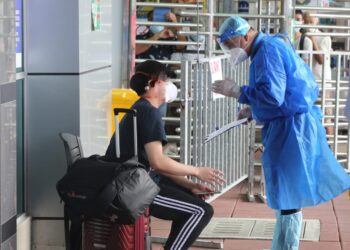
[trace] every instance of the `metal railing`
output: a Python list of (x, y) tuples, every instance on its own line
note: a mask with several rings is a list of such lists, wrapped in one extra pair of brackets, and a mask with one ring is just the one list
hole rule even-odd
[(347, 96), (349, 89), (349, 74), (348, 74), (350, 58), (350, 52), (342, 52), (338, 51), (332, 52), (314, 51), (310, 52), (306, 51), (296, 51), (300, 54), (308, 54), (310, 59), (309, 64), (312, 69), (313, 55), (318, 54), (329, 57), (334, 57), (336, 62), (335, 66), (332, 70), (332, 75), (331, 79), (326, 79), (325, 74), (326, 68), (323, 64), (322, 71), (322, 78), (317, 81), (320, 88), (320, 94), (317, 103), (321, 109), (323, 114), (322, 122), (325, 128), (331, 128), (330, 131), (327, 135), (328, 142), (332, 149), (338, 161), (342, 164), (346, 171), (350, 173), (350, 157), (349, 153), (350, 151), (349, 122), (346, 118), (344, 112)]
[[(181, 67), (181, 120), (180, 124), (181, 135), (180, 148), (181, 146), (180, 159), (185, 164), (190, 164), (196, 166), (209, 166), (223, 171), (226, 181), (223, 187), (215, 187), (223, 193), (248, 177), (249, 167), (249, 151), (252, 147), (254, 141), (250, 140), (250, 134), (253, 133), (251, 125), (242, 125), (232, 129), (222, 134), (208, 142), (204, 143), (205, 137), (219, 128), (237, 119), (237, 116), (240, 106), (234, 98), (225, 97), (214, 99), (211, 89), (211, 75), (209, 67), (209, 59), (202, 59), (199, 61), (183, 61)], [(223, 77), (230, 77), (237, 80), (237, 82), (246, 82), (248, 70), (248, 63), (241, 64), (235, 71), (229, 64), (227, 56), (218, 57), (221, 61), (223, 72)], [(212, 197), (214, 200), (217, 196)]]

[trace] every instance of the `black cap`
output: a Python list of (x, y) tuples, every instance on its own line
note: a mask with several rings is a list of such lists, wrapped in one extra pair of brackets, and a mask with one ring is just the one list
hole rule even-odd
[(136, 66), (135, 73), (131, 78), (130, 81), (130, 86), (139, 96), (143, 95), (146, 91), (146, 87), (153, 87), (155, 82), (162, 77), (166, 77), (166, 69), (165, 65), (157, 61), (152, 60), (148, 60), (143, 62)]

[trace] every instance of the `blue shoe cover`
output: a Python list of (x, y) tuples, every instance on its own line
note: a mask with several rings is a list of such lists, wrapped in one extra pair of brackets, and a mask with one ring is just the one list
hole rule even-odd
[(302, 211), (293, 214), (287, 215), (281, 215), (281, 211), (276, 211), (276, 221), (274, 233), (273, 237), (271, 250), (299, 250), (299, 244), (301, 232), (302, 222)]

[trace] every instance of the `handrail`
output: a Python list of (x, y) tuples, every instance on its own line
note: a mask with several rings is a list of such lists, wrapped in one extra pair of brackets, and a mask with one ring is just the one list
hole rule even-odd
[(201, 4), (186, 4), (162, 3), (144, 2), (136, 2), (137, 7), (138, 6), (153, 7), (161, 7), (178, 8), (203, 8), (203, 5)]
[(326, 29), (341, 29), (350, 30), (350, 27), (348, 26), (344, 26), (328, 25), (311, 25), (299, 24), (295, 24), (294, 27), (305, 28), (309, 28)]
[(321, 12), (334, 12), (350, 12), (350, 8), (342, 7), (343, 8), (337, 7), (318, 7), (300, 6), (295, 6), (294, 9), (303, 10), (308, 11), (306, 10)]
[(199, 46), (205, 43), (196, 42), (184, 41), (172, 41), (154, 40), (136, 40), (136, 43), (139, 44), (145, 44), (168, 45), (195, 45)]
[(179, 14), (183, 16), (201, 16), (208, 17), (212, 16), (217, 17), (222, 17), (239, 16), (243, 18), (252, 19), (250, 18), (265, 19), (284, 19), (285, 17), (285, 15), (264, 15), (252, 14), (234, 13), (212, 13), (214, 14), (208, 13), (201, 13), (184, 11), (180, 11)]
[(337, 33), (333, 32), (335, 33), (321, 32), (307, 32), (306, 35), (309, 36), (317, 36), (322, 37), (326, 36), (335, 37), (350, 37), (350, 33)]
[(137, 25), (152, 26), (160, 25), (163, 26), (182, 27), (202, 27), (202, 25), (200, 23), (199, 25), (191, 23), (187, 23), (171, 22), (161, 22), (147, 21), (143, 21), (137, 20), (136, 23)]

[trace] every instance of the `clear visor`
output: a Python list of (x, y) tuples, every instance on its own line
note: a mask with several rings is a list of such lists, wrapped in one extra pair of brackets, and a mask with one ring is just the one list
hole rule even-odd
[(225, 54), (229, 54), (229, 51), (235, 48), (239, 48), (240, 46), (240, 36), (236, 36), (234, 37), (228, 38), (223, 41), (225, 42), (222, 42), (222, 39), (218, 38), (216, 39), (221, 48)]

